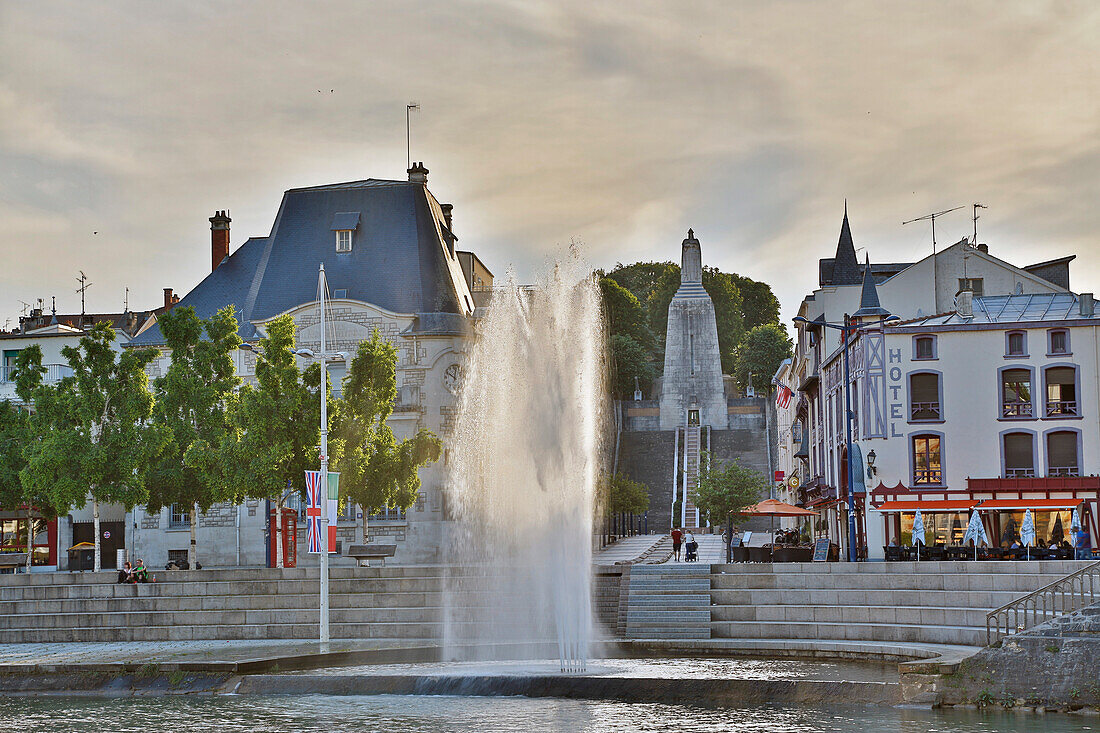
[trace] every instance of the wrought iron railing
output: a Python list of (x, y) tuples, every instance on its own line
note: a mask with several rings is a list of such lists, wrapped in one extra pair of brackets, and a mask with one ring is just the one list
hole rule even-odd
[(1073, 612), (1096, 602), (1100, 591), (1100, 561), (1094, 562), (1035, 591), (987, 613), (987, 645), (1006, 637), (1018, 633), (1061, 615)]
[(913, 402), (911, 408), (911, 420), (915, 421), (926, 420), (941, 420), (941, 411), (939, 402)]
[(938, 485), (942, 483), (942, 468), (929, 468), (925, 469), (915, 469), (913, 480), (914, 484), (927, 484)]
[(1032, 417), (1034, 413), (1032, 402), (1005, 402), (1003, 405), (1003, 417), (1010, 418)]
[[(55, 383), (66, 377), (73, 376), (73, 369), (67, 365), (59, 364), (44, 364), (45, 371), (42, 376), (43, 382), (50, 383)], [(0, 365), (0, 383), (6, 383), (12, 381), (15, 371), (15, 365)]]
[(1006, 473), (1006, 478), (1018, 478), (1035, 477), (1035, 471), (1033, 467), (1022, 467), (1020, 468), (1006, 468), (1005, 475)]
[(1080, 470), (1078, 466), (1068, 466), (1064, 467), (1052, 466), (1048, 466), (1047, 471), (1047, 476), (1054, 477), (1076, 477), (1080, 476)]

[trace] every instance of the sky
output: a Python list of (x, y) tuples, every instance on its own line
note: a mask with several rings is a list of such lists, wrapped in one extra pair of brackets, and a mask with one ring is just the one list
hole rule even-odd
[(36, 2), (0, 3), (0, 327), (17, 325), (21, 302), (56, 296), (59, 312), (79, 312), (78, 271), (88, 274), (88, 311), (121, 311), (127, 287), (132, 309), (157, 307), (165, 286), (185, 294), (209, 272), (209, 217), (219, 208), (233, 216), (231, 248), (269, 232), (284, 189), (367, 178), (406, 179), (405, 104), (420, 102), (411, 120), (412, 160), (424, 160), (435, 197), (454, 204), (455, 234), (499, 276), (512, 270), (525, 281), (576, 239), (595, 268), (643, 260), (677, 260), (689, 226), (701, 241), (704, 263), (771, 283), (787, 320), (817, 283), (817, 259), (835, 251), (845, 199), (860, 260), (912, 261), (931, 253), (929, 224), (900, 222), (954, 206), (967, 207), (936, 220), (941, 247), (971, 234), (970, 203), (984, 203), (977, 230), (992, 254), (1022, 265), (1073, 253), (1072, 289), (1100, 292), (1100, 4), (1089, 2), (618, 2), (517, 0), (330, 2)]

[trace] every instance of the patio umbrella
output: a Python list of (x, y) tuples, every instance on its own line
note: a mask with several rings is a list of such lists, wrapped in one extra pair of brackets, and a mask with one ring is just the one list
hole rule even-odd
[[(1081, 523), (1077, 508), (1072, 509), (1071, 522), (1071, 534), (1072, 544), (1076, 551), (1077, 544), (1077, 534), (1081, 528)], [(1076, 553), (1075, 551), (1074, 556), (1076, 559)]]
[(1062, 523), (1060, 513), (1056, 519), (1053, 529), (1050, 535), (1051, 542), (1061, 542), (1064, 538), (1064, 528)]
[(977, 558), (977, 548), (980, 541), (989, 544), (989, 540), (983, 524), (976, 508), (972, 512), (971, 518), (963, 538), (963, 544), (970, 540), (974, 540), (974, 553), (975, 561)]
[(919, 507), (915, 513), (911, 538), (911, 543), (917, 547), (917, 559), (919, 562), (920, 549), (920, 545), (926, 544), (926, 531)]
[(1035, 543), (1036, 535), (1033, 517), (1030, 509), (1026, 509), (1021, 529), (1021, 540), (1027, 549), (1027, 558), (1030, 559), (1030, 546)]
[(770, 528), (772, 532), (772, 551), (774, 555), (774, 520), (776, 516), (794, 517), (817, 516), (817, 512), (779, 501), (775, 499), (767, 499), (741, 509), (737, 513), (750, 516), (770, 516)]

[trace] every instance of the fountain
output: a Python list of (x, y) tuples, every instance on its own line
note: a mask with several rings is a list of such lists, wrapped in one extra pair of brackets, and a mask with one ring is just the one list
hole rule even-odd
[(603, 418), (604, 337), (598, 286), (575, 249), (529, 287), (520, 287), (510, 275), (507, 285), (496, 290), (467, 361), (455, 427), (449, 472), (454, 524), (447, 560), (452, 569), (446, 586), (444, 640), (449, 658), (474, 657), (546, 658), (547, 644), (556, 644), (562, 671), (584, 671), (592, 628), (591, 579), (592, 520)]

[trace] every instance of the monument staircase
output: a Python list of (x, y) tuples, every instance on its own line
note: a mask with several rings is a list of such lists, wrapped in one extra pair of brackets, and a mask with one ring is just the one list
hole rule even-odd
[(684, 435), (684, 467), (686, 490), (685, 506), (682, 514), (684, 527), (698, 530), (700, 526), (699, 511), (693, 502), (695, 491), (698, 487), (701, 445), (701, 429), (699, 425), (688, 425), (683, 427)]

